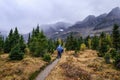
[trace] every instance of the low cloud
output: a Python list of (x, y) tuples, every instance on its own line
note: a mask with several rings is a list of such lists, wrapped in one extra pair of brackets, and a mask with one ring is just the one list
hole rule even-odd
[(118, 0), (0, 0), (0, 29), (8, 31), (9, 30), (17, 26), (20, 30), (21, 33), (27, 33), (31, 31), (34, 26), (35, 28), (37, 24), (41, 24), (52, 23), (58, 21), (62, 21), (74, 23), (74, 22), (82, 20), (87, 16), (89, 15), (93, 15), (98, 16), (100, 14), (104, 13), (108, 13), (112, 8), (116, 7), (120, 7), (120, 1)]

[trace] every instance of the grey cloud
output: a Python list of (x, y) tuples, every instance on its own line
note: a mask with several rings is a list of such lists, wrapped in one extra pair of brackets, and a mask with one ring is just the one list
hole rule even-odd
[(52, 23), (58, 21), (64, 21), (73, 23), (77, 21), (83, 20), (86, 16), (90, 15), (94, 15), (98, 16), (98, 15), (103, 13), (107, 13), (113, 8), (119, 6), (120, 8), (120, 1), (118, 0), (0, 0), (0, 29), (5, 30), (9, 30), (17, 26), (20, 30), (21, 33), (26, 33), (31, 31), (34, 26), (35, 28), (37, 24), (41, 24)]

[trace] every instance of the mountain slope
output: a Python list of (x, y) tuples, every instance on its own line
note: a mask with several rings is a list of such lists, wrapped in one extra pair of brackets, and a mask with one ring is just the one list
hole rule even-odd
[(52, 38), (67, 38), (65, 37), (69, 35), (67, 34), (70, 34), (72, 32), (77, 34), (74, 35), (80, 36), (87, 37), (85, 36), (92, 34), (90, 33), (98, 32), (96, 31), (100, 30), (100, 32), (105, 31), (111, 31), (113, 27), (114, 24), (116, 24), (120, 25), (120, 8), (118, 7), (117, 7), (113, 9), (107, 14), (102, 14), (96, 17), (94, 15), (90, 15), (87, 17), (82, 21), (80, 21), (69, 27), (64, 31), (62, 33), (52, 36)]

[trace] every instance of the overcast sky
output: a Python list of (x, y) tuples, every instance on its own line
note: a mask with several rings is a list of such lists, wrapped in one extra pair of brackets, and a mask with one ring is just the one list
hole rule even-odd
[(108, 13), (112, 8), (116, 7), (120, 7), (120, 0), (0, 0), (0, 30), (5, 30), (7, 31), (17, 26), (18, 27), (20, 32), (23, 33), (27, 33), (31, 31), (33, 27), (36, 27), (38, 23), (39, 25), (43, 24), (52, 23), (59, 21), (63, 21), (73, 23), (77, 21), (83, 20), (83, 19), (89, 15), (93, 15), (97, 16), (103, 13)]

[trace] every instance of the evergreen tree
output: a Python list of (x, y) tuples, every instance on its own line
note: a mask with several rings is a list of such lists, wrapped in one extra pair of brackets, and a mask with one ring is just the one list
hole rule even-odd
[(90, 39), (90, 35), (89, 37), (88, 35), (84, 41), (85, 45), (88, 47), (89, 46), (88, 41)]
[(55, 46), (54, 42), (50, 39), (48, 41), (48, 51), (49, 53), (53, 53), (56, 47)]
[(109, 49), (109, 45), (108, 45), (105, 33), (102, 32), (100, 36), (100, 44), (99, 51), (100, 53), (97, 55), (101, 57), (105, 56), (105, 54)]
[(36, 37), (35, 36), (35, 29), (33, 27), (32, 34), (32, 38)]
[(21, 36), (19, 40), (20, 51), (21, 50), (22, 52), (26, 52), (24, 51), (26, 47), (26, 46), (24, 42), (24, 39), (22, 35)]
[(57, 40), (54, 40), (55, 48), (57, 48), (57, 47), (60, 43), (59, 44), (59, 39), (55, 39)]
[(1, 34), (0, 36), (0, 53), (3, 52), (4, 40)]
[(78, 50), (76, 51), (80, 50), (80, 46), (83, 42), (82, 37), (78, 38), (75, 38), (72, 34), (72, 33), (67, 37), (65, 45), (67, 51), (68, 50)]
[(9, 53), (11, 49), (10, 46), (8, 37), (7, 37), (4, 44), (4, 51), (5, 53)]
[(12, 47), (11, 53), (10, 51), (9, 58), (12, 60), (19, 60), (23, 59), (24, 55), (24, 53), (20, 50), (20, 46), (17, 44), (13, 49)]
[(38, 36), (39, 32), (40, 32), (39, 25), (38, 23), (36, 30), (35, 31), (35, 36)]
[(16, 26), (14, 33), (13, 32), (13, 37), (14, 41), (13, 39), (14, 43), (13, 41), (13, 47), (17, 44), (19, 43), (20, 36), (18, 30)]
[(95, 35), (92, 39), (92, 44), (91, 42), (92, 46), (93, 51), (94, 50), (98, 50), (99, 46), (99, 38), (96, 36)]
[(111, 35), (107, 34), (109, 35), (106, 35), (107, 44), (111, 47), (112, 47), (112, 39)]
[(14, 45), (13, 46), (14, 43), (13, 30), (11, 29), (9, 34), (5, 41), (4, 46), (4, 51), (5, 53), (9, 53), (13, 47)]
[(116, 50), (120, 49), (120, 39), (119, 26), (115, 24), (113, 28), (112, 36), (113, 38), (113, 46)]
[(66, 41), (66, 45), (65, 43), (66, 50), (75, 50), (75, 46), (74, 48), (75, 45), (74, 42), (74, 38), (72, 34), (72, 33), (67, 37)]
[(32, 55), (37, 57), (42, 56), (43, 58), (43, 55), (47, 52), (48, 48), (48, 42), (46, 36), (45, 36), (43, 31), (39, 31), (39, 27), (35, 28), (37, 29), (33, 29), (32, 34), (29, 45), (30, 50), (32, 53)]
[(31, 36), (29, 32), (29, 34), (27, 44), (29, 46), (31, 40)]

